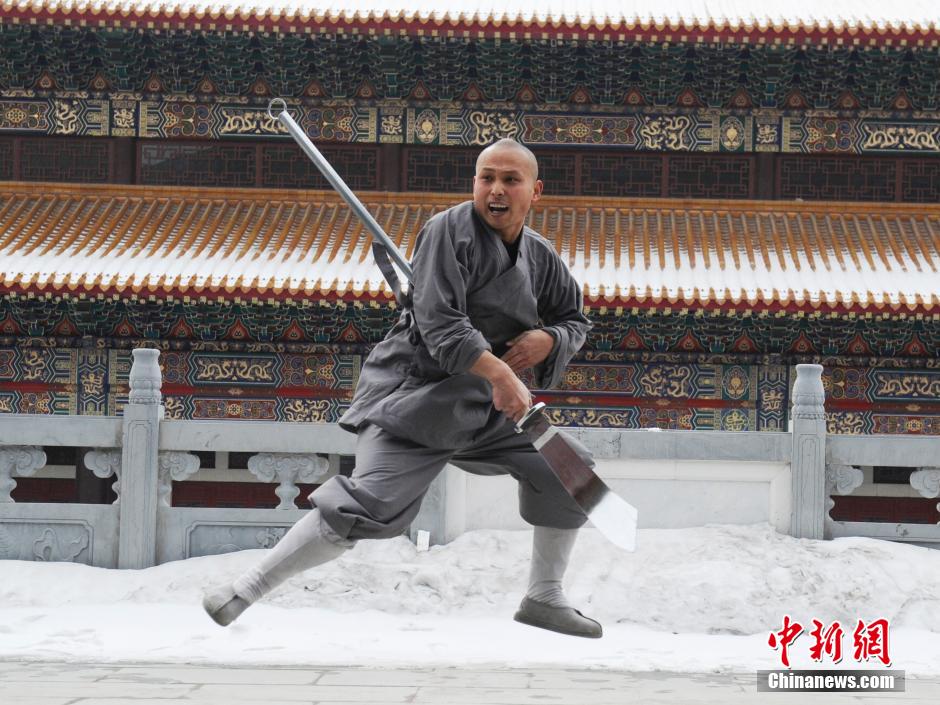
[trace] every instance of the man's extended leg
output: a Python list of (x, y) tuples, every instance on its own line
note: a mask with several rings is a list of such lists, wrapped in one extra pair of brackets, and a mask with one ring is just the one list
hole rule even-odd
[(578, 529), (557, 529), (549, 527), (535, 526), (533, 534), (533, 548), (530, 569), (529, 587), (526, 596), (541, 603), (556, 607), (566, 607), (570, 606), (563, 592), (562, 581), (577, 537)]
[(275, 546), (269, 551), (258, 565), (248, 570), (232, 583), (221, 586), (207, 593), (203, 600), (204, 608), (211, 618), (222, 626), (227, 626), (251, 605), (293, 575), (336, 558), (354, 544), (335, 533), (322, 519), (319, 509), (313, 509), (295, 524)]
[(372, 425), (361, 428), (357, 438), (356, 465), (351, 477), (334, 476), (309, 496), (316, 508), (295, 524), (259, 564), (231, 583), (208, 592), (202, 603), (214, 621), (224, 626), (236, 619), (245, 609), (292, 575), (334, 559), (361, 538), (386, 538), (400, 535), (415, 517), (427, 488), (449, 459), (451, 451), (431, 449), (395, 437)]
[(462, 469), (479, 474), (512, 474), (519, 483), (520, 513), (525, 520), (534, 526), (533, 549), (529, 588), (515, 616), (516, 620), (530, 625), (577, 636), (596, 638), (602, 635), (602, 626), (570, 606), (564, 595), (562, 583), (579, 528), (586, 520), (585, 514), (565, 489), (545, 461), (524, 436), (515, 433), (508, 423), (505, 429), (485, 439), (473, 447), (455, 455), (451, 462)]
[(535, 525), (529, 584), (527, 593), (514, 617), (519, 622), (572, 635), (594, 638), (602, 636), (602, 627), (598, 622), (583, 615), (569, 604), (563, 591), (562, 582), (579, 529), (561, 529)]

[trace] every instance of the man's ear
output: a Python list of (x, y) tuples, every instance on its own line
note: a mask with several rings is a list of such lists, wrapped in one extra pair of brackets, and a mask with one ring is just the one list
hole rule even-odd
[(533, 203), (539, 200), (542, 194), (544, 186), (543, 182), (540, 180), (536, 180), (535, 182), (532, 201)]

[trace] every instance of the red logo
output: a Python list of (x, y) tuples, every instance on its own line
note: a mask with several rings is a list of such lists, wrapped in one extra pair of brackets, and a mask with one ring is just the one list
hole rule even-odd
[(877, 658), (886, 666), (890, 666), (891, 662), (888, 651), (888, 640), (889, 622), (884, 619), (878, 619), (866, 626), (863, 621), (859, 620), (853, 635), (854, 641), (854, 657), (856, 661), (867, 661), (873, 658)]
[(842, 658), (842, 641), (844, 633), (839, 621), (835, 621), (824, 630), (824, 624), (813, 618), (814, 629), (810, 633), (814, 640), (814, 644), (810, 647), (810, 654), (813, 661), (821, 662), (825, 654), (833, 663), (839, 663)]
[(796, 622), (791, 622), (789, 615), (784, 615), (783, 628), (778, 632), (772, 632), (769, 637), (768, 644), (775, 649), (780, 648), (781, 654), (781, 660), (784, 666), (789, 667), (788, 648), (792, 644), (803, 631), (803, 626)]
[[(867, 624), (859, 618), (853, 634), (853, 657), (856, 662), (866, 662), (873, 659), (880, 660), (886, 667), (891, 665), (888, 647), (889, 622), (885, 619), (877, 619)], [(838, 663), (842, 660), (844, 631), (839, 621), (834, 621), (828, 626), (816, 619), (812, 619), (813, 627), (808, 633), (812, 640), (809, 649), (809, 656), (817, 663), (827, 659), (834, 663)], [(783, 666), (790, 668), (789, 650), (804, 632), (803, 624), (791, 620), (790, 615), (784, 615), (782, 629), (770, 633), (768, 640), (769, 647), (779, 651)]]

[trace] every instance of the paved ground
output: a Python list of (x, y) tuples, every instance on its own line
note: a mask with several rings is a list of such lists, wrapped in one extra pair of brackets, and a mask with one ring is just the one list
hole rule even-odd
[(864, 695), (804, 693), (756, 693), (756, 674), (718, 675), (529, 669), (504, 670), (464, 668), (373, 669), (356, 667), (288, 668), (226, 668), (166, 665), (103, 666), (82, 664), (4, 663), (0, 665), (0, 704), (7, 705), (293, 705), (305, 704), (384, 705), (399, 703), (434, 705), (618, 705), (629, 703), (648, 705), (734, 705), (754, 702), (769, 705), (805, 703), (871, 705), (908, 703), (915, 705), (940, 702), (940, 679), (907, 681), (907, 692)]

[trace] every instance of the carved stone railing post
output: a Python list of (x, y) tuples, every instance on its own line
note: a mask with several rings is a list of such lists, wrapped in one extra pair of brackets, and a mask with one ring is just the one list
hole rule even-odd
[(116, 481), (111, 485), (117, 499), (111, 504), (117, 505), (120, 503), (121, 489), (120, 479), (121, 475), (121, 464), (122, 450), (113, 448), (99, 448), (86, 452), (84, 460), (85, 466), (91, 470), (98, 478), (105, 479), (114, 475)]
[(426, 531), (429, 535), (429, 545), (439, 545), (447, 542), (446, 536), (448, 493), (446, 470), (440, 473), (431, 483), (422, 501), (418, 512), (409, 529), (409, 537), (412, 542), (418, 544), (420, 531)]
[(17, 484), (11, 477), (15, 474), (22, 477), (32, 475), (40, 468), (46, 464), (46, 455), (40, 446), (6, 446), (0, 448), (0, 503), (14, 503), (11, 494)]
[(280, 482), (275, 492), (281, 501), (276, 508), (281, 510), (298, 509), (294, 501), (300, 492), (295, 482), (313, 482), (326, 474), (329, 468), (328, 459), (312, 454), (272, 453), (262, 453), (249, 457), (248, 470), (263, 482), (272, 482), (276, 479)]
[(122, 499), (120, 505), (118, 568), (142, 568), (154, 566), (156, 557), (158, 489), (159, 466), (158, 459), (159, 422), (162, 417), (161, 375), (158, 363), (159, 351), (151, 349), (134, 349), (130, 378), (130, 391), (128, 404), (124, 408), (123, 424), (122, 479)]
[(824, 537), (825, 515), (828, 510), (826, 499), (826, 477), (825, 458), (826, 424), (824, 406), (825, 395), (821, 377), (823, 366), (814, 364), (797, 365), (797, 376), (793, 393), (792, 417), (793, 421), (791, 465), (792, 479), (792, 506), (791, 533), (794, 537), (820, 539)]
[(466, 530), (466, 512), (467, 474), (448, 464), (431, 484), (423, 500), (419, 511), (412, 523), (409, 532), (410, 539), (417, 544), (418, 531), (428, 531), (430, 545), (442, 545), (450, 542)]

